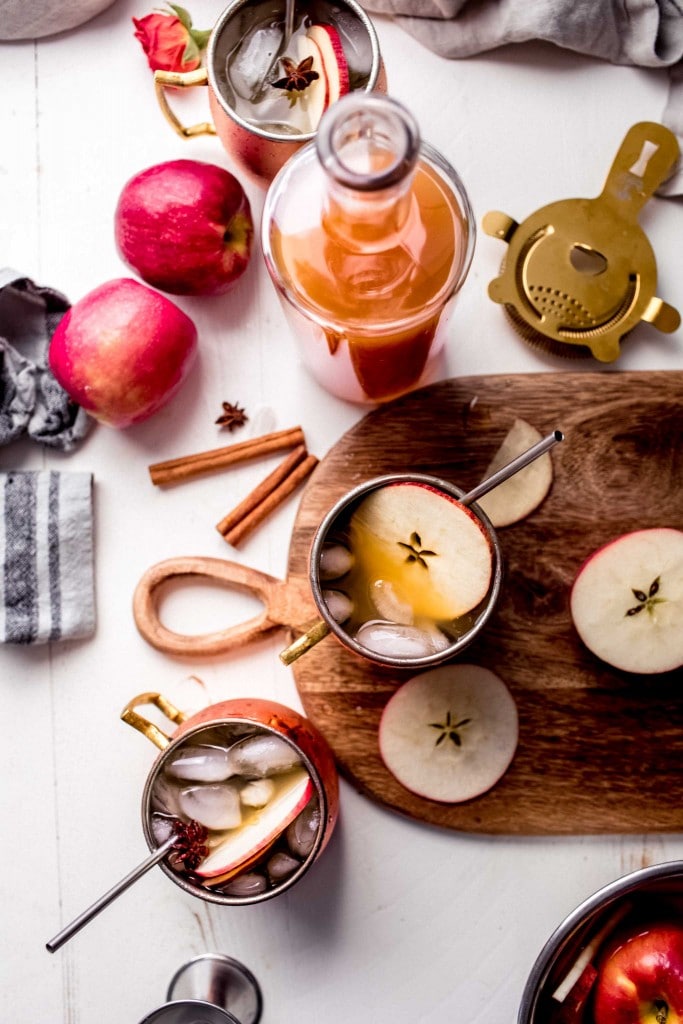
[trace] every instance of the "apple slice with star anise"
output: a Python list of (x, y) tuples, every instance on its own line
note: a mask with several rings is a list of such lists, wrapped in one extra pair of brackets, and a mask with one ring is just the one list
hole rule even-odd
[(480, 519), (467, 507), (448, 494), (428, 484), (410, 481), (402, 481), (380, 487), (369, 494), (354, 512), (350, 522), (351, 544), (357, 565), (373, 588), (380, 582), (389, 587), (394, 604), (412, 607), (414, 619), (425, 618), (437, 621), (452, 620), (472, 610), (485, 598), (490, 588), (493, 568), (493, 552), (489, 537)]
[(573, 621), (580, 638), (590, 651), (605, 662), (623, 671), (642, 674), (662, 673), (683, 665), (683, 531), (662, 527), (640, 530), (625, 534), (601, 547), (590, 556), (580, 569), (571, 591), (570, 606)]
[(408, 790), (427, 799), (451, 803), (472, 799), (489, 790), (507, 770), (514, 756), (518, 741), (518, 716), (515, 702), (504, 682), (492, 671), (474, 664), (455, 664), (439, 667), (411, 678), (396, 691), (385, 706), (379, 725), (379, 752), (388, 770)]

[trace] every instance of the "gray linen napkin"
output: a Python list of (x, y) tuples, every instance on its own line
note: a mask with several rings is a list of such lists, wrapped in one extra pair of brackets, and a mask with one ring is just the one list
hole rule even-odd
[[(668, 99), (661, 121), (676, 134), (683, 152), (683, 0), (362, 0), (367, 11), (391, 15), (407, 31), (428, 48), (445, 58), (465, 58), (507, 44), (539, 40), (617, 64), (670, 69)], [(683, 167), (679, 161), (678, 169), (659, 190), (659, 194), (674, 196), (683, 195)]]
[(38, 471), (12, 471), (0, 474), (0, 642), (19, 644), (36, 644), (91, 636), (95, 628), (92, 509), (92, 474), (84, 472)]
[(69, 452), (83, 439), (93, 422), (86, 412), (73, 402), (57, 382), (47, 364), (47, 350), (51, 336), (65, 312), (70, 308), (66, 297), (53, 289), (37, 286), (28, 278), (8, 268), (0, 269), (0, 444), (7, 444), (25, 434), (43, 445)]

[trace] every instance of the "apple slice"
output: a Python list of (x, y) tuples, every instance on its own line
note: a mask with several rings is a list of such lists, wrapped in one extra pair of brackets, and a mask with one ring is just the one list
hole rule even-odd
[(196, 875), (214, 882), (226, 880), (254, 861), (260, 853), (269, 847), (306, 806), (313, 794), (313, 783), (307, 771), (302, 768), (294, 771), (272, 800), (241, 826), (230, 832), (226, 838), (213, 849), (196, 870)]
[(412, 607), (415, 619), (452, 620), (470, 611), (484, 599), (490, 587), (493, 568), (493, 555), (489, 538), (481, 522), (471, 510), (449, 495), (427, 484), (408, 481), (380, 487), (365, 497), (350, 519), (351, 546), (356, 559), (356, 569), (363, 573), (370, 588), (377, 588), (377, 581), (383, 581), (385, 598), (390, 592), (392, 603)]
[(598, 971), (592, 963), (588, 963), (584, 968), (563, 1002), (552, 1010), (550, 1024), (583, 1024), (585, 1017), (585, 1012), (598, 976)]
[[(551, 487), (553, 476), (551, 453), (547, 452), (480, 498), (478, 504), (487, 515), (495, 527), (507, 526), (517, 522), (529, 515), (541, 504)], [(542, 439), (541, 433), (524, 419), (516, 419), (487, 468), (483, 478), (487, 478)]]
[(600, 548), (589, 557), (577, 574), (570, 596), (570, 610), (574, 625), (585, 646), (598, 657), (615, 668), (634, 673), (653, 674), (673, 670), (683, 664), (683, 531), (664, 527), (635, 531), (621, 536)]
[(414, 677), (400, 687), (385, 706), (379, 725), (379, 749), (383, 762), (394, 777), (411, 792), (428, 799), (448, 803), (454, 803), (472, 799), (489, 790), (503, 775), (512, 761), (518, 742), (518, 717), (515, 703), (507, 687), (496, 674), (481, 666), (470, 664), (458, 664), (439, 667)]
[(322, 55), (316, 41), (307, 35), (297, 35), (292, 38), (294, 63), (298, 64), (308, 58), (312, 58), (312, 70), (318, 73), (318, 78), (313, 80), (305, 89), (297, 95), (297, 101), (302, 111), (306, 113), (308, 123), (300, 129), (306, 133), (315, 131), (325, 110), (329, 104), (328, 98), (329, 88), (327, 77)]
[(327, 86), (325, 109), (350, 90), (350, 80), (348, 63), (343, 48), (340, 36), (336, 28), (329, 24), (314, 24), (307, 31), (307, 37), (316, 44), (321, 55)]

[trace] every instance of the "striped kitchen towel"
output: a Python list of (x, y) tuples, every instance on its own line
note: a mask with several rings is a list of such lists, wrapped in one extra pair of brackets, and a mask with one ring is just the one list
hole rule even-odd
[(95, 632), (92, 509), (92, 474), (84, 472), (42, 471), (11, 471), (0, 474), (0, 641), (15, 644), (38, 644), (66, 639), (87, 638)]

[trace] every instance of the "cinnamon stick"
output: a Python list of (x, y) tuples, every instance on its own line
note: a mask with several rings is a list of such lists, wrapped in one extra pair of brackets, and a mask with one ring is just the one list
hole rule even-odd
[[(318, 463), (318, 459), (312, 455), (305, 455), (302, 461), (293, 462), (294, 453), (284, 460), (280, 467), (253, 490), (235, 510), (227, 515), (217, 526), (227, 543), (236, 546), (285, 500), (313, 470)], [(280, 482), (271, 487), (267, 482), (278, 474), (281, 476)], [(236, 522), (234, 513), (249, 506), (249, 511), (240, 513)], [(281, 474), (286, 462), (290, 464), (286, 472)], [(228, 528), (220, 528), (228, 521)]]
[(295, 447), (306, 443), (301, 426), (291, 428), (263, 435), (224, 447), (192, 454), (153, 464), (148, 467), (152, 483), (158, 485), (181, 482), (199, 475), (265, 455)]
[(306, 457), (307, 453), (305, 445), (299, 445), (262, 481), (234, 508), (216, 525), (216, 529), (224, 536), (228, 533), (288, 477), (295, 467)]

